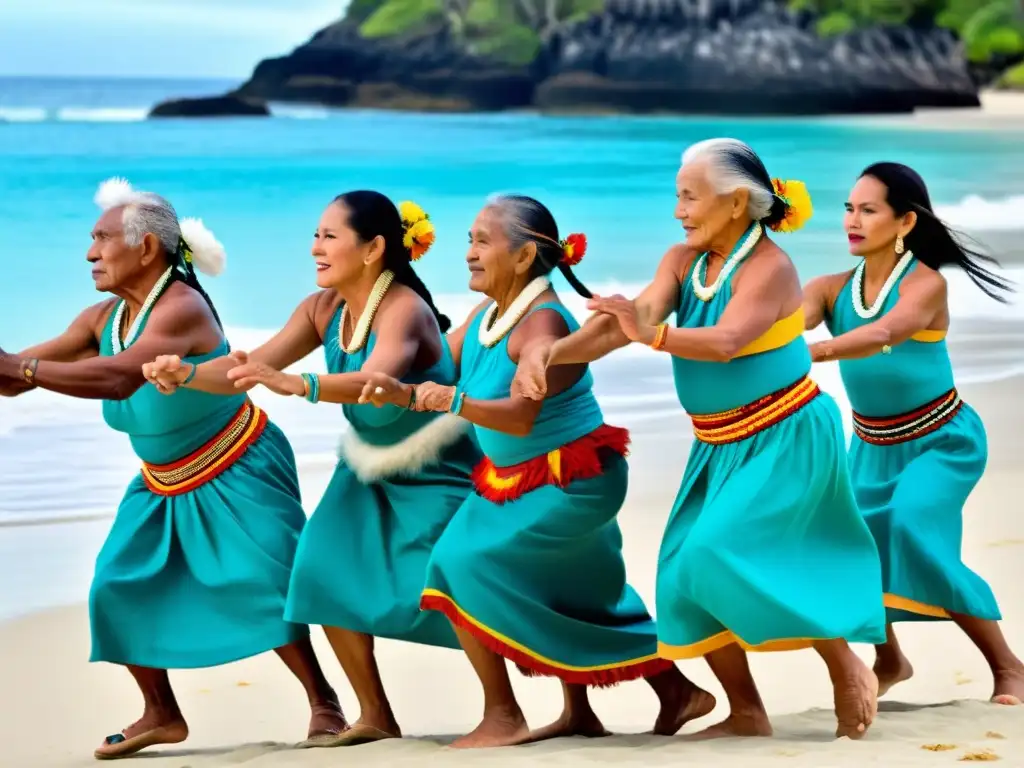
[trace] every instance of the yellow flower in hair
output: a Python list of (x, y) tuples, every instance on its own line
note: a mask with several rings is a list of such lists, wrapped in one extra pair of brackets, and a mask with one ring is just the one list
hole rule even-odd
[(415, 203), (410, 201), (405, 201), (400, 204), (399, 209), (400, 215), (403, 222), (407, 227), (416, 224), (429, 218), (423, 209)]
[(435, 230), (433, 225), (427, 218), (423, 218), (406, 228), (403, 242), (410, 255), (411, 261), (416, 261), (428, 251), (435, 241)]
[(770, 227), (773, 231), (785, 233), (795, 232), (803, 227), (813, 214), (813, 205), (807, 187), (803, 182), (796, 180), (789, 180), (773, 179), (772, 181), (776, 196), (783, 200), (786, 205), (786, 212), (783, 219)]

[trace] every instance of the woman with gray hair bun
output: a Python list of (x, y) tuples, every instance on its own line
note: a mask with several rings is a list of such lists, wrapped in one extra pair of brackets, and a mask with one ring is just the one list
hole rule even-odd
[(283, 619), (292, 561), (305, 520), (293, 453), (283, 433), (243, 393), (230, 399), (186, 391), (165, 398), (144, 376), (142, 366), (161, 353), (176, 354), (195, 363), (225, 354), (228, 348), (217, 314), (195, 273), (217, 274), (223, 269), (224, 249), (198, 219), (181, 219), (167, 200), (115, 178), (100, 186), (95, 200), (101, 209), (87, 256), (97, 290), (115, 295), (83, 311), (63, 335), (13, 356), (0, 352), (0, 393), (12, 395), (38, 387), (74, 397), (103, 400), (103, 415), (110, 428), (127, 434), (143, 466), (129, 485), (97, 560), (89, 601), (92, 648), (90, 660), (126, 666), (145, 699), (142, 717), (121, 732), (107, 737), (94, 753), (99, 760), (124, 757), (151, 746), (183, 742), (189, 733), (166, 670), (216, 666), (273, 650), (303, 684), (311, 709), (310, 734), (336, 734), (345, 727), (338, 701), (320, 669), (305, 627)]
[[(662, 703), (653, 731), (667, 736), (714, 709), (714, 698), (688, 681), (670, 661), (658, 657), (655, 625), (642, 601), (626, 581), (621, 534), (615, 519), (627, 493), (627, 431), (604, 423), (587, 365), (564, 366), (552, 372), (549, 397), (537, 402), (510, 389), (518, 362), (534, 344), (551, 344), (579, 327), (553, 290), (549, 276), (556, 267), (580, 295), (591, 295), (571, 270), (586, 252), (586, 238), (577, 234), (561, 239), (549, 209), (530, 197), (511, 195), (492, 198), (479, 214), (469, 234), (470, 288), (488, 297), (447, 340), (460, 369), (456, 387), (427, 382), (412, 386), (379, 374), (366, 383), (364, 398), (378, 405), (397, 404), (418, 410), (455, 413), (473, 425), (485, 457), (473, 473), (474, 490), (453, 517), (431, 553), (420, 607), (447, 616), (484, 688), (484, 718), (474, 731), (454, 742), (456, 747), (495, 747), (562, 736), (601, 736), (607, 733), (588, 702), (587, 689), (645, 677)], [(557, 722), (531, 733), (510, 686), (505, 660), (512, 660), (525, 675), (557, 676), (563, 683), (565, 709)]]
[[(695, 437), (680, 490), (666, 528), (659, 557), (656, 605), (661, 655), (674, 660), (704, 656), (728, 695), (731, 711), (725, 721), (698, 734), (698, 738), (771, 735), (772, 729), (748, 667), (745, 651), (778, 651), (812, 647), (824, 658), (833, 684), (839, 736), (862, 737), (876, 714), (878, 681), (847, 645), (851, 642), (877, 643), (885, 639), (881, 574), (877, 550), (856, 504), (845, 458), (845, 442), (838, 406), (808, 378), (812, 362), (803, 334), (802, 294), (797, 272), (788, 255), (768, 238), (765, 230), (795, 232), (811, 214), (810, 199), (802, 183), (770, 178), (761, 160), (748, 145), (733, 139), (715, 139), (693, 145), (684, 153), (676, 181), (676, 216), (686, 232), (686, 243), (669, 248), (649, 286), (634, 301), (618, 296), (592, 298), (594, 314), (577, 334), (533, 348), (521, 358), (517, 381), (529, 397), (544, 397), (547, 379), (561, 366), (593, 361), (626, 344), (639, 343), (671, 354), (678, 400), (691, 417)], [(674, 327), (664, 321), (674, 312)]]

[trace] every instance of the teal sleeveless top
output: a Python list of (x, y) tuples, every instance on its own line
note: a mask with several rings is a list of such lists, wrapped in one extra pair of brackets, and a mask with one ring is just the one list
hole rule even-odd
[[(368, 404), (343, 404), (342, 409), (346, 419), (362, 440), (370, 445), (387, 446), (397, 444), (442, 414), (411, 411), (405, 408), (391, 405), (380, 407)], [(334, 374), (359, 372), (373, 350), (376, 337), (372, 330), (363, 349), (348, 355), (341, 346), (340, 325), (343, 304), (336, 312), (327, 329), (323, 343), (328, 372)], [(447, 344), (441, 339), (442, 355), (435, 364), (420, 372), (411, 372), (402, 379), (403, 383), (414, 384), (429, 381), (445, 385), (454, 385), (457, 380), (456, 368)]]
[[(737, 357), (727, 362), (696, 361), (673, 356), (672, 361), (675, 386), (679, 402), (688, 413), (699, 415), (715, 414), (743, 406), (794, 384), (809, 373), (811, 365), (810, 352), (803, 336), (799, 335), (783, 345), (763, 352)], [(681, 328), (702, 328), (714, 326), (719, 320), (732, 296), (732, 283), (735, 273), (726, 280), (712, 298), (707, 303), (696, 296), (691, 283), (698, 262), (695, 258), (680, 287), (680, 299), (676, 314), (676, 327)], [(767, 339), (772, 329), (760, 338)]]
[[(144, 462), (158, 465), (178, 461), (204, 445), (225, 428), (246, 401), (247, 395), (243, 393), (232, 396), (217, 395), (181, 387), (172, 395), (163, 395), (148, 381), (126, 400), (115, 401), (105, 400), (102, 407), (104, 420), (114, 430), (127, 434), (137, 456)], [(100, 354), (107, 357), (114, 354), (111, 337), (114, 319), (117, 313), (115, 305), (100, 337)], [(204, 355), (184, 357), (183, 361), (196, 365), (223, 356), (231, 350), (226, 340), (215, 349)], [(144, 330), (148, 318), (143, 321), (140, 335)]]
[[(544, 400), (530, 434), (522, 437), (476, 426), (475, 431), (483, 453), (498, 467), (507, 467), (540, 456), (591, 433), (604, 423), (602, 412), (592, 391), (593, 379), (588, 367), (583, 376), (567, 390)], [(461, 368), (460, 390), (473, 399), (494, 400), (507, 398), (517, 369), (508, 352), (508, 343), (512, 330), (492, 347), (487, 348), (479, 341), (479, 332), (485, 311), (479, 311), (469, 327), (463, 345)], [(522, 319), (542, 309), (557, 311), (563, 318), (572, 333), (580, 328), (572, 314), (559, 302), (547, 302), (537, 306)]]
[[(954, 378), (944, 333), (925, 331), (892, 348), (889, 354), (879, 353), (869, 357), (839, 361), (841, 377), (853, 411), (865, 417), (882, 418), (909, 413), (941, 396), (954, 387)], [(901, 282), (918, 266), (915, 258), (890, 292), (878, 314), (870, 319), (863, 319), (854, 311), (852, 274), (839, 293), (831, 312), (826, 318), (826, 325), (834, 337), (875, 321), (891, 311), (898, 301)]]

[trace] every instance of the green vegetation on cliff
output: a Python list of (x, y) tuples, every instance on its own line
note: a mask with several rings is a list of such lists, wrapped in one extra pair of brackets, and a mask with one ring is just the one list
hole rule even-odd
[(446, 19), (453, 30), (465, 40), (470, 50), (510, 65), (521, 66), (531, 63), (540, 51), (544, 37), (559, 25), (601, 10), (604, 0), (353, 0), (345, 17), (359, 24), (360, 33), (369, 39), (402, 35)]
[(791, 7), (821, 14), (817, 26), (818, 32), (825, 36), (841, 34), (859, 27), (883, 24), (897, 25), (906, 23), (931, 21), (956, 31), (964, 42), (968, 58), (975, 62), (986, 62), (998, 57), (1013, 57), (1024, 53), (1024, 17), (1018, 0), (791, 0)]

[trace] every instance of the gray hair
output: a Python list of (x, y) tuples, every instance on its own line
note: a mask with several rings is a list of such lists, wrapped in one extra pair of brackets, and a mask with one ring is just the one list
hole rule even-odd
[(550, 211), (538, 201), (528, 196), (509, 194), (494, 194), (488, 198), (485, 207), (494, 209), (498, 212), (504, 232), (509, 241), (511, 250), (517, 250), (529, 242), (535, 243), (538, 251), (538, 267), (543, 267), (545, 274), (553, 269), (561, 260), (563, 251), (559, 241), (557, 225)]
[(761, 221), (771, 216), (776, 199), (771, 180), (763, 163), (751, 147), (739, 140), (728, 138), (715, 138), (695, 143), (686, 149), (680, 162), (683, 167), (699, 161), (707, 163), (709, 181), (719, 194), (728, 194), (745, 188), (749, 194), (748, 213), (753, 221)]
[(178, 250), (181, 229), (177, 214), (170, 202), (155, 193), (140, 193), (138, 200), (125, 205), (122, 215), (122, 223), (125, 243), (130, 246), (138, 246), (146, 234), (153, 234), (160, 242), (169, 256), (173, 256)]

